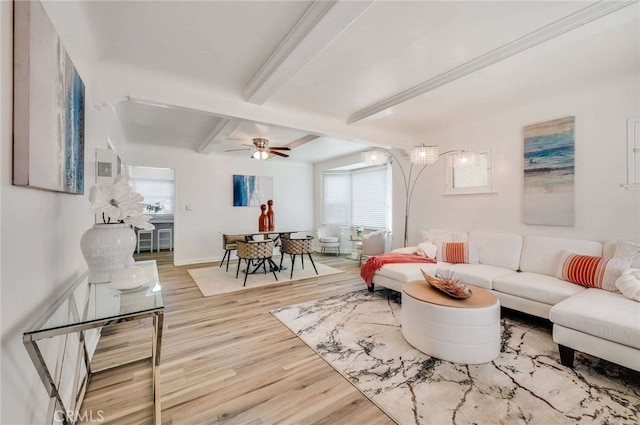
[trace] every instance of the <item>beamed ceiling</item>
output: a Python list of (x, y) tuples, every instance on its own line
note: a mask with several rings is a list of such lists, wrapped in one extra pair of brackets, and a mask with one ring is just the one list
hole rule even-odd
[(138, 144), (188, 149), (207, 154), (250, 156), (244, 151), (224, 152), (251, 143), (251, 137), (267, 137), (273, 145), (292, 146), (291, 160), (314, 162), (363, 150), (370, 144), (406, 148), (425, 141), (423, 135), (436, 128), (470, 117), (499, 112), (518, 104), (626, 76), (640, 74), (640, 26), (638, 2), (532, 1), (196, 1), (72, 1), (45, 3), (45, 8), (89, 87), (90, 103), (106, 117), (110, 139), (119, 145)]

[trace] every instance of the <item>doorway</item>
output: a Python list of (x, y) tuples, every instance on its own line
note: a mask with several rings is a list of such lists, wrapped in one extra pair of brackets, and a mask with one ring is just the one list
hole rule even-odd
[(139, 251), (137, 246), (133, 257), (137, 261), (141, 261), (155, 259), (158, 265), (173, 265), (174, 257), (175, 236), (174, 215), (175, 198), (174, 169), (166, 168), (139, 166), (128, 166), (128, 172), (133, 190), (144, 197), (145, 214), (151, 215), (150, 221), (155, 227), (150, 234), (144, 234), (139, 240)]

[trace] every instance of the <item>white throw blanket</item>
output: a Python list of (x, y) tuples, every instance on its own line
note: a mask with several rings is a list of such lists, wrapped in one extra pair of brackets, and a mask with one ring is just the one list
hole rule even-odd
[(615, 285), (622, 293), (626, 297), (640, 302), (640, 269), (634, 268), (630, 268), (622, 272), (621, 276), (615, 281)]

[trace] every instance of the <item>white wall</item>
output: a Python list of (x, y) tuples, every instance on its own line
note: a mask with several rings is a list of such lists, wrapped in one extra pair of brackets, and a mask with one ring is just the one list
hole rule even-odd
[[(635, 75), (533, 102), (524, 101), (520, 106), (490, 116), (464, 117), (454, 125), (448, 125), (415, 138), (430, 144), (437, 144), (442, 152), (453, 149), (469, 149), (491, 147), (493, 151), (493, 190), (497, 194), (458, 196), (444, 196), (445, 185), (444, 160), (427, 167), (419, 178), (413, 196), (409, 217), (409, 245), (420, 243), (420, 231), (427, 228), (445, 228), (468, 231), (480, 230), (601, 240), (620, 239), (640, 240), (640, 192), (627, 190), (619, 185), (626, 183), (626, 119), (640, 116), (638, 97), (640, 82)], [(522, 128), (527, 125), (570, 115), (576, 116), (576, 183), (575, 190), (576, 214), (575, 227), (525, 225), (522, 221), (523, 151)], [(393, 164), (393, 247), (403, 246), (405, 189), (400, 169), (402, 165), (408, 177), (409, 163), (399, 156), (400, 163)], [(353, 155), (316, 164), (314, 190), (318, 207), (315, 213), (316, 227), (321, 223), (322, 189), (322, 174), (325, 170), (361, 161), (359, 156)], [(412, 182), (420, 168), (414, 168)]]
[[(535, 234), (599, 240), (620, 239), (640, 240), (640, 192), (627, 190), (619, 185), (626, 183), (626, 119), (640, 116), (638, 97), (640, 87), (638, 76), (631, 76), (538, 101), (528, 103), (501, 113), (483, 117), (461, 117), (460, 122), (423, 135), (422, 140), (439, 145), (441, 152), (450, 149), (470, 149), (490, 146), (493, 150), (493, 189), (496, 195), (444, 196), (444, 165), (442, 159), (425, 170), (418, 183), (411, 210), (409, 227), (410, 245), (419, 242), (420, 230), (432, 227), (465, 230), (481, 230), (518, 233), (524, 235)], [(523, 151), (522, 126), (571, 115), (576, 117), (575, 225), (570, 227), (524, 225), (522, 221)], [(394, 187), (397, 196), (400, 190), (396, 179)]]
[[(0, 149), (3, 149), (5, 141), (11, 139), (12, 126), (11, 122), (12, 118), (11, 90), (12, 80), (12, 62), (10, 59), (12, 56), (12, 7), (8, 4), (0, 3)], [(3, 406), (2, 387), (1, 383), (4, 382), (2, 373), (4, 340), (4, 332), (2, 332), (2, 343), (0, 351), (0, 422), (3, 422)], [(3, 299), (2, 294), (3, 290), (2, 279), (3, 272), (2, 263), (2, 244), (0, 241), (0, 321), (2, 311)], [(0, 235), (1, 237), (2, 209), (2, 203), (3, 185), (0, 183)], [(0, 157), (0, 176), (4, 176), (4, 162)]]
[(162, 180), (174, 180), (174, 170), (167, 168), (148, 167), (142, 166), (128, 166), (128, 173), (131, 178), (139, 179)]
[[(79, 241), (82, 233), (92, 225), (93, 219), (86, 196), (64, 194), (11, 186), (12, 162), (12, 3), (2, 1), (0, 5), (0, 81), (2, 90), (0, 95), (1, 179), (0, 185), (1, 207), (1, 273), (0, 280), (2, 345), (1, 380), (2, 394), (0, 423), (5, 424), (24, 424), (43, 423), (48, 404), (48, 397), (22, 342), (22, 333), (35, 318), (54, 300), (56, 295), (87, 268), (80, 251)], [(85, 194), (95, 178), (94, 152), (96, 147), (107, 147), (106, 139), (96, 131), (94, 111), (87, 109), (85, 113), (86, 126), (85, 139)]]
[(217, 154), (205, 155), (186, 149), (159, 148), (131, 143), (122, 154), (123, 160), (129, 165), (173, 168), (175, 172), (175, 194), (176, 210), (174, 214), (174, 264), (179, 265), (221, 260), (224, 253), (221, 233), (237, 233), (257, 231), (260, 207), (233, 207), (232, 174), (273, 176), (274, 205), (276, 230), (290, 230), (313, 231), (314, 202), (312, 190), (313, 184), (313, 166), (285, 160), (279, 161), (259, 161), (248, 159), (237, 159), (228, 155)]

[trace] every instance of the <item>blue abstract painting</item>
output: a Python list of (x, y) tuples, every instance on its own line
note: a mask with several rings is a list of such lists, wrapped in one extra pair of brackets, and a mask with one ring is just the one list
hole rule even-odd
[(14, 2), (14, 117), (13, 184), (17, 185), (76, 194), (84, 194), (84, 126), (85, 86), (40, 2)]
[(258, 207), (262, 204), (266, 204), (269, 199), (273, 199), (273, 178), (265, 176), (233, 175), (233, 207)]
[(556, 120), (525, 126), (523, 131), (524, 147), (524, 224), (570, 226), (574, 225), (575, 207), (574, 203), (575, 157), (575, 117), (566, 117)]

